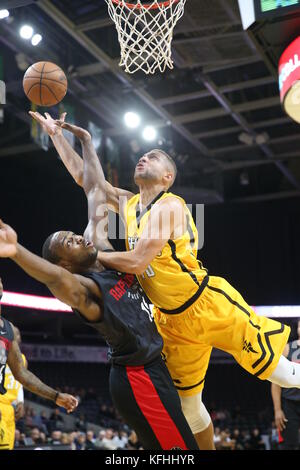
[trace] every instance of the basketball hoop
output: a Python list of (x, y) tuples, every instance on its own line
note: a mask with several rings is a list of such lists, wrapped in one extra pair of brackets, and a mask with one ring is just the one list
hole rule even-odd
[(114, 22), (118, 33), (118, 37), (121, 49), (121, 59), (119, 65), (128, 73), (134, 73), (140, 70), (147, 74), (154, 74), (157, 69), (161, 72), (165, 71), (166, 67), (173, 68), (173, 63), (171, 55), (171, 45), (173, 37), (173, 31), (176, 24), (183, 14), (186, 0), (175, 0), (161, 1), (153, 0), (146, 3), (141, 0), (136, 0), (131, 3), (121, 0), (105, 0), (108, 5), (108, 11), (111, 18)]

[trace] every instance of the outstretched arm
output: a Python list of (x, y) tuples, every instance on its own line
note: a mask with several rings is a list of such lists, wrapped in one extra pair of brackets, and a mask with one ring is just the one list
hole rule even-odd
[(186, 220), (184, 208), (181, 202), (177, 199), (168, 198), (155, 205), (152, 209), (146, 225), (140, 238), (135, 248), (131, 251), (126, 252), (104, 253), (98, 253), (98, 260), (105, 266), (123, 272), (136, 274), (140, 275), (144, 272), (152, 261), (164, 247), (170, 239), (174, 239), (182, 235), (186, 229)]
[(71, 395), (63, 393), (59, 393), (54, 389), (44, 383), (36, 376), (27, 369), (25, 368), (20, 350), (17, 341), (14, 339), (9, 350), (7, 362), (16, 380), (17, 380), (28, 390), (42, 397), (55, 402), (56, 404), (65, 408), (70, 413), (78, 406), (78, 400)]
[[(49, 135), (54, 145), (64, 164), (71, 175), (78, 185), (83, 186), (83, 177), (84, 173), (83, 166), (83, 160), (64, 137), (61, 126), (65, 119), (66, 113), (62, 114), (60, 121), (56, 121), (47, 113), (45, 113), (46, 118), (39, 113), (30, 111), (29, 113), (43, 128)], [(133, 193), (113, 186), (108, 182), (104, 180), (105, 187), (105, 191), (107, 195), (107, 200), (108, 208), (118, 213), (123, 216), (122, 206), (121, 202), (125, 201), (133, 196)]]
[(71, 132), (80, 139), (82, 148), (83, 162), (83, 186), (88, 202), (88, 225), (85, 231), (84, 236), (93, 242), (96, 247), (100, 250), (112, 250), (113, 248), (108, 239), (107, 228), (108, 223), (107, 196), (105, 189), (105, 177), (97, 154), (93, 145), (91, 135), (85, 130), (77, 126), (66, 123), (62, 123), (63, 128)]
[[(47, 113), (45, 113), (45, 117), (40, 114), (41, 113), (29, 111), (29, 113), (33, 119), (34, 119), (40, 124), (44, 131), (48, 133), (60, 157), (68, 171), (78, 185), (82, 186), (83, 163), (82, 158), (78, 154), (72, 147), (63, 134), (61, 127), (57, 125), (55, 120)], [(67, 113), (63, 113), (60, 117), (60, 121), (64, 122)]]
[[(274, 383), (271, 383), (271, 394), (273, 403), (274, 413), (275, 423), (277, 428), (281, 431), (285, 430), (287, 420), (285, 415), (282, 409), (281, 394), (282, 391), (280, 386)], [(289, 351), (289, 345), (287, 344), (283, 352), (283, 356), (287, 358)]]
[(84, 285), (80, 281), (78, 277), (60, 266), (55, 265), (32, 253), (22, 246), (17, 243), (17, 236), (14, 230), (0, 220), (0, 257), (9, 257), (17, 264), (28, 274), (35, 279), (45, 284), (53, 294), (58, 299), (84, 314), (87, 318), (93, 321), (99, 320), (101, 312), (98, 303), (93, 300), (96, 296), (100, 297), (100, 294), (92, 280), (87, 279)]

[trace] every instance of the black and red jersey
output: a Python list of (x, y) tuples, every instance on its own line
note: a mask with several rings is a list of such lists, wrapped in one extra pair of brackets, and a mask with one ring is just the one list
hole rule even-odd
[(141, 288), (134, 275), (121, 273), (111, 270), (105, 270), (101, 272), (84, 273), (83, 275), (93, 280), (98, 286), (102, 294), (102, 300), (103, 310), (102, 321), (96, 323), (88, 322), (81, 314), (80, 316), (84, 321), (97, 330), (109, 345), (108, 358), (110, 363), (125, 366), (139, 366), (148, 364), (160, 356), (163, 345), (163, 341), (157, 330), (150, 308), (148, 299)]
[(4, 388), (5, 372), (8, 354), (12, 342), (14, 338), (14, 333), (10, 322), (5, 319), (1, 317), (3, 324), (2, 328), (0, 325), (0, 394), (6, 394), (6, 389)]
[[(289, 347), (289, 352), (287, 358), (290, 362), (300, 363), (300, 343), (298, 339), (294, 341), (288, 343)], [(295, 401), (300, 403), (300, 389), (298, 388), (282, 388), (282, 397), (286, 399), (286, 400), (290, 400)]]

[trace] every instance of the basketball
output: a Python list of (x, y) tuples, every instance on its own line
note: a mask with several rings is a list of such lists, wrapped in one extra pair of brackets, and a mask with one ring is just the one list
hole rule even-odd
[(36, 105), (48, 107), (53, 106), (60, 102), (65, 96), (67, 91), (68, 85), (67, 79), (65, 74), (61, 68), (55, 64), (50, 62), (37, 62), (29, 67), (24, 75), (23, 86), (24, 91), (29, 100)]

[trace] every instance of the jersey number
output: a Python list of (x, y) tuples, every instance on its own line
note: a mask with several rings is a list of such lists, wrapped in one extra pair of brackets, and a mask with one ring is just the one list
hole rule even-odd
[(154, 277), (155, 275), (155, 273), (151, 265), (149, 265), (146, 270), (142, 275), (143, 280), (145, 277), (145, 273), (147, 276), (148, 277)]
[[(135, 247), (139, 239), (137, 238), (139, 237), (128, 237), (128, 245), (130, 250), (133, 250)], [(151, 265), (149, 265), (146, 270), (141, 276), (144, 280), (145, 276), (146, 273), (147, 277), (154, 277), (155, 275), (155, 273)]]
[(7, 385), (6, 386), (7, 390), (11, 390), (16, 389), (17, 391), (19, 385), (12, 374), (7, 374), (6, 377), (8, 381)]

